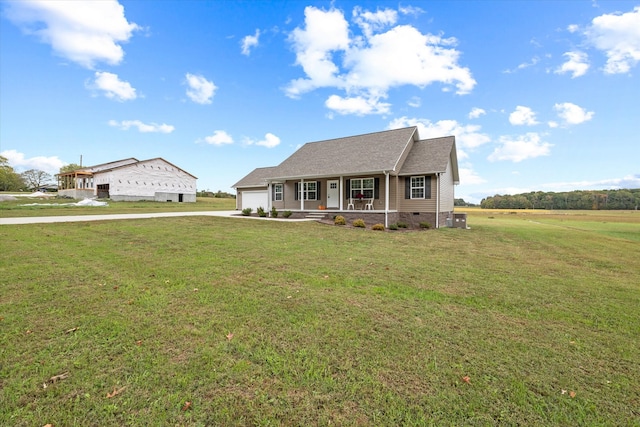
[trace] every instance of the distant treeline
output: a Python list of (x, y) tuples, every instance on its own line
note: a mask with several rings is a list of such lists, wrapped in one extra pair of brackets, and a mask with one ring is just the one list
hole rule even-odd
[(637, 210), (640, 205), (640, 189), (622, 189), (618, 190), (599, 190), (560, 192), (534, 192), (515, 195), (495, 195), (482, 200), (480, 206), (485, 209), (527, 209), (572, 210)]
[(199, 197), (225, 198), (236, 198), (235, 194), (230, 193), (219, 190), (215, 193), (209, 190), (202, 190), (196, 192), (196, 196)]

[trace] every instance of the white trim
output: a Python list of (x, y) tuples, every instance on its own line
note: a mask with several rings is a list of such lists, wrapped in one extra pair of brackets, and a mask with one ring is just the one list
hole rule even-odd
[(344, 178), (345, 177), (341, 176), (339, 178), (339, 210), (343, 210), (344, 202), (343, 203), (344, 197)]
[[(427, 182), (426, 177), (425, 175), (414, 175), (416, 176), (411, 176), (409, 177), (410, 181), (410, 199), (413, 200), (421, 200), (426, 199), (426, 186)], [(422, 197), (414, 197), (413, 191), (414, 189), (419, 190), (417, 189), (422, 189)], [(413, 183), (415, 182), (412, 180), (422, 178), (422, 186), (420, 187), (416, 186), (414, 187)]]
[[(325, 189), (326, 197), (325, 195), (326, 201), (326, 209), (334, 209), (339, 208), (340, 204), (340, 200), (339, 179), (332, 179), (330, 180), (326, 180), (326, 191)], [(329, 200), (329, 196), (335, 196), (337, 192), (338, 201), (331, 201), (332, 205), (333, 206), (329, 206), (330, 201)], [(333, 190), (331, 187), (332, 184), (335, 184), (336, 186)]]
[(383, 171), (383, 172), (385, 176), (385, 228), (388, 228), (388, 222), (389, 202), (390, 202), (389, 197), (389, 187), (390, 179), (389, 174), (387, 171)]
[(440, 202), (440, 173), (435, 173), (436, 179), (436, 215), (435, 228), (438, 229), (439, 227), (439, 222)]
[(304, 196), (304, 180), (302, 177), (300, 180), (300, 186), (298, 196), (300, 200), (300, 210), (303, 211), (304, 209), (304, 201), (305, 203)]

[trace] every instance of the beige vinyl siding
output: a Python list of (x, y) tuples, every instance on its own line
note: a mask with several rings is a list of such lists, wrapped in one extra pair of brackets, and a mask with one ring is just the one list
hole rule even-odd
[[(288, 210), (300, 210), (301, 205), (301, 201), (296, 199), (296, 183), (300, 183), (299, 179), (294, 181), (286, 181), (284, 184), (284, 208)], [(304, 201), (303, 210), (316, 210), (321, 205), (326, 205), (326, 179), (305, 179), (304, 182), (320, 182), (320, 200), (308, 200)]]
[(286, 189), (284, 183), (276, 183), (278, 184), (282, 184), (283, 186), (283, 199), (281, 200), (274, 200), (274, 188), (276, 184), (274, 183), (269, 190), (269, 199), (272, 207), (277, 208), (275, 209), (280, 210), (285, 209), (286, 205), (285, 206)]
[(295, 181), (286, 181), (284, 184), (284, 203), (285, 209), (300, 209), (300, 201), (295, 199)]
[[(399, 189), (398, 187), (400, 179), (398, 176), (389, 176), (389, 210), (396, 210), (398, 203), (398, 199)], [(384, 197), (382, 192), (380, 197)], [(384, 204), (384, 198), (381, 202)]]
[[(345, 177), (343, 181), (343, 192), (344, 190), (343, 199), (344, 209), (346, 209), (350, 196), (347, 190), (347, 180), (356, 179), (362, 179), (373, 178), (378, 180), (378, 184), (379, 188), (378, 193), (378, 198), (374, 200), (374, 210), (385, 210), (385, 198), (386, 184), (384, 175), (376, 174), (368, 174), (370, 175), (354, 176)], [(375, 195), (375, 189), (374, 192)]]
[[(401, 177), (398, 189), (399, 211), (404, 212), (435, 212), (436, 208), (436, 180), (434, 175), (425, 175), (427, 176), (431, 176), (430, 182), (431, 188), (431, 199), (405, 199), (404, 192), (405, 181), (411, 177)], [(419, 177), (423, 175), (415, 175)]]
[(451, 166), (451, 162), (449, 162), (445, 173), (441, 174), (440, 179), (440, 212), (450, 211), (454, 211), (454, 187), (452, 170)]

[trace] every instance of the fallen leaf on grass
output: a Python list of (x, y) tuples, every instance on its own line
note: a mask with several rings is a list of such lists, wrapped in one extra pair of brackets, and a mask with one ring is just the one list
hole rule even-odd
[(185, 411), (191, 409), (191, 402), (189, 402), (187, 401), (182, 408), (182, 411)]
[(226, 337), (228, 341), (231, 341), (232, 337), (233, 339), (234, 334), (230, 332), (230, 333), (227, 334)]
[(30, 334), (33, 332), (31, 330), (27, 330), (26, 333), (26, 334)]
[(69, 329), (65, 331), (66, 334), (70, 334), (69, 333), (77, 331), (79, 329), (78, 327), (74, 327), (74, 328)]
[(140, 346), (142, 343), (141, 339), (140, 341), (139, 339), (137, 342), (136, 340), (136, 345)]
[(64, 373), (56, 375), (52, 377), (48, 380), (48, 383), (54, 384), (55, 383), (58, 381), (66, 379), (70, 376), (69, 372), (64, 372)]
[(470, 383), (470, 378), (469, 376), (465, 376), (461, 378), (463, 379), (462, 380), (466, 383)]
[(572, 391), (571, 392), (570, 390), (569, 395), (571, 398), (575, 398), (576, 394), (576, 392)]
[(107, 393), (107, 398), (112, 398), (117, 395), (121, 393), (126, 387), (127, 386), (121, 387), (123, 388), (117, 389), (115, 386), (112, 393)]

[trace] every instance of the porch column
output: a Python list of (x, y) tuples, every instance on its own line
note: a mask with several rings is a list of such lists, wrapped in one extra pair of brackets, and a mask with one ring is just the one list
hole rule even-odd
[(435, 228), (438, 229), (439, 227), (439, 223), (440, 203), (440, 173), (436, 173), (436, 215)]
[(385, 228), (389, 227), (388, 226), (388, 221), (389, 201), (389, 195), (390, 177), (388, 172), (384, 170), (385, 178)]
[(343, 181), (344, 181), (343, 176), (340, 176), (339, 181), (339, 210), (342, 211), (343, 209), (344, 192)]
[(268, 183), (267, 190), (268, 194), (267, 203), (267, 211), (269, 214), (270, 216), (272, 201), (272, 183), (270, 180)]
[(300, 189), (299, 187), (300, 193), (300, 210), (303, 211), (304, 209), (304, 199), (305, 195), (304, 188), (304, 179), (301, 179), (300, 184)]

